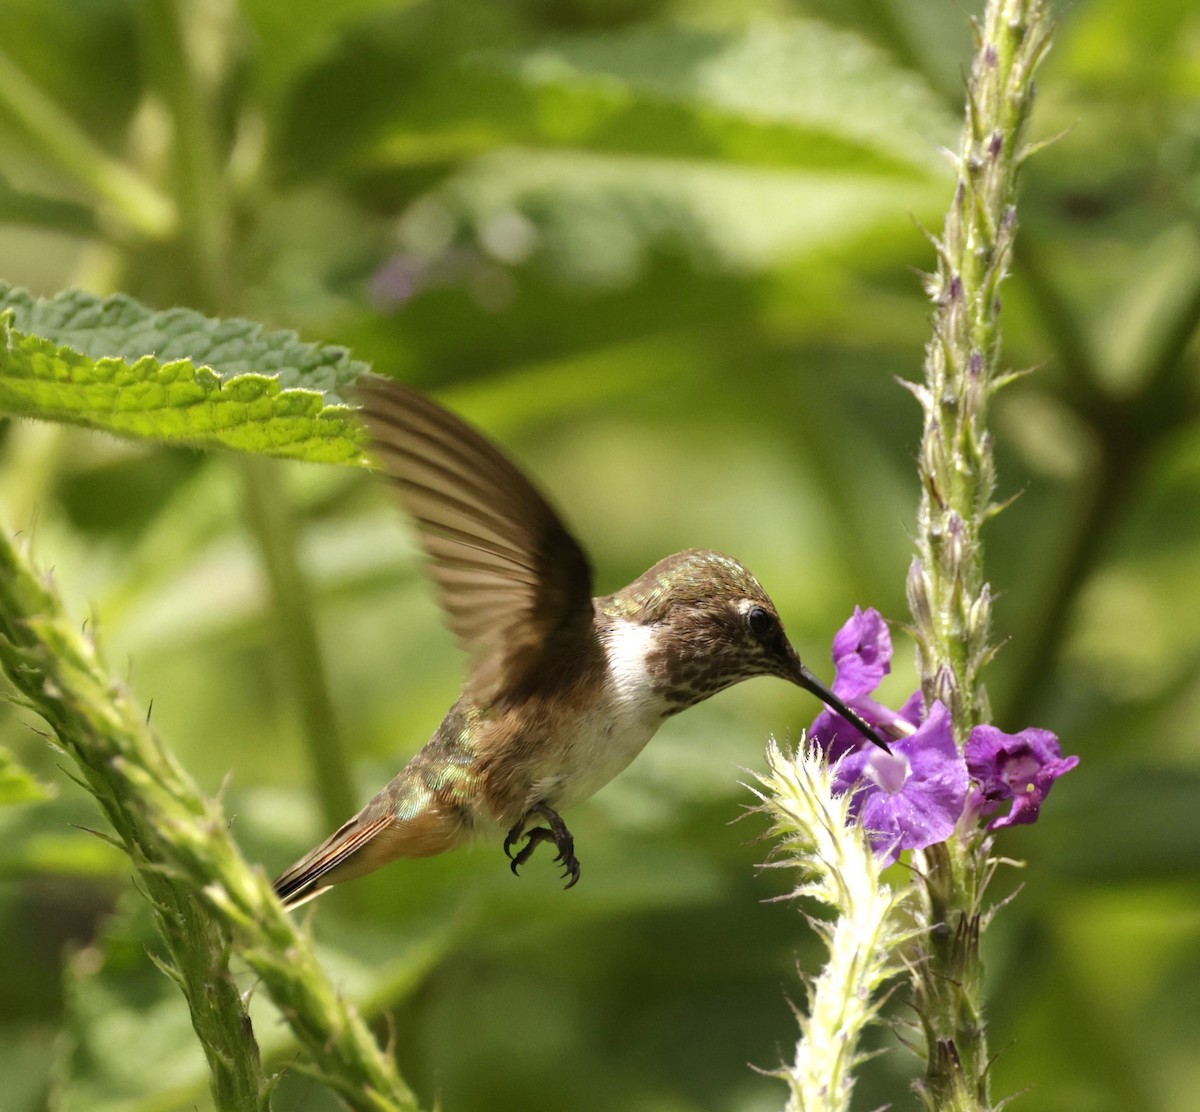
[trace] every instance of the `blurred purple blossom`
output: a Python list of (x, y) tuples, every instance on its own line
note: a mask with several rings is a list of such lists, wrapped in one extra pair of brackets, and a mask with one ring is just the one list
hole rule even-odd
[(391, 256), (376, 270), (371, 279), (370, 296), (372, 303), (381, 310), (388, 311), (394, 310), (411, 300), (427, 281), (428, 265), (424, 260), (411, 253), (398, 253)]

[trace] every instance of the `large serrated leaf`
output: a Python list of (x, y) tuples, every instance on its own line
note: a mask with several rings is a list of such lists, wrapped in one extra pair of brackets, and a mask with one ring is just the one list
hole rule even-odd
[(368, 369), (341, 348), (304, 343), (291, 331), (270, 331), (245, 320), (216, 320), (184, 308), (156, 312), (123, 295), (102, 299), (75, 290), (45, 300), (0, 284), (0, 411), (14, 415), (71, 423), (124, 436), (203, 448), (222, 448), (317, 462), (362, 463), (363, 434), (346, 402), (353, 382)]

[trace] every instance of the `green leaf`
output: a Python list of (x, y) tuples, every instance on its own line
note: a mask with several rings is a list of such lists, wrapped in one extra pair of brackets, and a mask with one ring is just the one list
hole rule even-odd
[(621, 35), (591, 36), (519, 54), (494, 55), (490, 63), (538, 94), (539, 121), (545, 133), (571, 143), (593, 141), (602, 148), (638, 149), (650, 134), (652, 150), (663, 155), (705, 153), (735, 161), (882, 173), (926, 172), (937, 165), (931, 139), (950, 141), (955, 122), (922, 79), (893, 65), (887, 55), (860, 37), (814, 20), (758, 22), (730, 29), (652, 27)]
[(51, 797), (52, 793), (48, 787), (38, 781), (4, 748), (0, 747), (0, 806), (42, 801)]
[(0, 412), (71, 423), (124, 436), (203, 448), (223, 448), (317, 462), (361, 463), (363, 435), (346, 402), (353, 381), (367, 369), (341, 348), (304, 343), (292, 332), (268, 330), (247, 320), (215, 320), (186, 309), (152, 310), (123, 295), (101, 299), (74, 290), (45, 300), (0, 284)]
[(881, 222), (906, 220), (911, 212), (925, 210), (940, 191), (928, 181), (891, 181), (870, 175), (825, 175), (806, 172), (765, 172), (748, 166), (598, 154), (580, 151), (505, 150), (471, 162), (414, 206), (401, 225), (401, 244), (421, 257), (440, 229), (454, 228), (453, 243), (473, 238), (502, 264), (528, 257), (545, 260), (557, 275), (582, 286), (615, 288), (635, 280), (657, 251), (676, 250), (700, 273), (726, 270), (741, 274), (825, 250), (861, 236)]
[(355, 39), (304, 83), (289, 106), (279, 149), (284, 175), (325, 175), (338, 166), (409, 166), (483, 154), (502, 146), (536, 146), (902, 177), (925, 177), (938, 169), (937, 145), (952, 141), (956, 123), (925, 82), (857, 35), (814, 21), (774, 21), (721, 29), (666, 27), (572, 38), (533, 49), (475, 50), (464, 44), (452, 51), (431, 30), (389, 34), (378, 29)]

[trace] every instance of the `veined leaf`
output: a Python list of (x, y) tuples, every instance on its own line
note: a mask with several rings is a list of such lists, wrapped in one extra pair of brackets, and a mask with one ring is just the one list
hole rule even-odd
[(249, 321), (209, 319), (189, 309), (152, 310), (123, 295), (101, 299), (74, 290), (45, 300), (0, 284), (0, 413), (76, 424), (118, 435), (202, 448), (223, 448), (318, 462), (362, 463), (363, 435), (346, 402), (352, 382), (368, 368), (341, 348), (304, 343), (291, 331), (270, 331)]

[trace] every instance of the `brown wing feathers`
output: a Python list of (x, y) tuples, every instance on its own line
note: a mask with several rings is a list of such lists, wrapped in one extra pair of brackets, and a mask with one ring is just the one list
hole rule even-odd
[(366, 375), (357, 386), (363, 417), (373, 437), (373, 450), (406, 509), (414, 517), (450, 627), (474, 659), (469, 684), (475, 695), (486, 698), (522, 681), (556, 633), (591, 620), (591, 572), (585, 555), (541, 494), (495, 444), (429, 399), (389, 379)]

